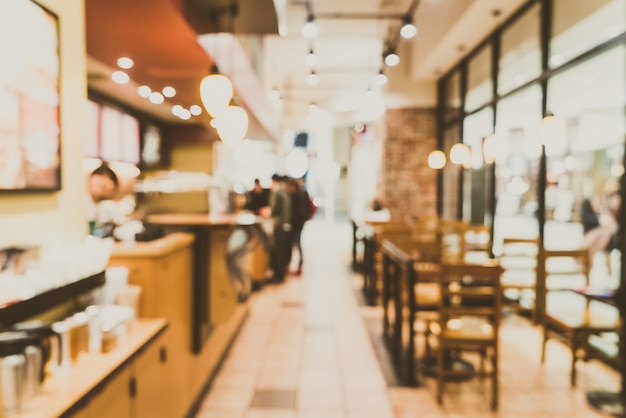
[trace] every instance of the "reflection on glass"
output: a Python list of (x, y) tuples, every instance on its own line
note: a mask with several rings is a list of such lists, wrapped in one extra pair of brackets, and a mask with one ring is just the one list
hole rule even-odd
[[(447, 164), (443, 170), (443, 189), (445, 192), (443, 196), (443, 217), (447, 219), (457, 219), (458, 213), (458, 190), (459, 168), (453, 164)], [(458, 124), (453, 124), (453, 125), (446, 127), (444, 131), (444, 145), (443, 150), (448, 156), (452, 145), (459, 141), (460, 133), (460, 128)]]
[[(550, 79), (548, 85), (548, 108), (564, 123), (565, 139), (558, 152), (549, 153), (546, 145), (549, 186), (546, 195), (547, 221), (553, 224), (560, 222), (572, 222), (580, 226), (568, 239), (573, 244), (593, 246), (585, 234), (581, 223), (583, 202), (595, 199), (605, 200), (608, 194), (607, 185), (617, 184), (623, 171), (624, 135), (626, 131), (624, 112), (626, 101), (624, 74), (626, 70), (626, 48), (621, 44)], [(562, 236), (556, 228), (549, 228), (546, 223), (546, 242), (557, 242)], [(600, 268), (610, 268), (605, 260), (593, 259)]]
[(552, 27), (552, 38), (550, 44), (549, 66), (554, 68), (582, 53), (594, 47), (623, 33), (626, 27), (626, 2), (622, 0), (553, 0)]
[(531, 81), (540, 75), (541, 69), (540, 36), (540, 4), (538, 3), (533, 6), (502, 33), (501, 42), (501, 53), (498, 64), (499, 69), (498, 80), (498, 94), (504, 94)]
[(444, 87), (444, 116), (446, 120), (459, 116), (461, 108), (460, 79), (460, 73), (458, 70), (451, 74), (445, 82)]
[(536, 220), (537, 200), (537, 179), (541, 146), (538, 137), (539, 124), (542, 118), (541, 89), (539, 85), (533, 85), (500, 101), (497, 108), (496, 127), (496, 136), (501, 145), (496, 148), (496, 191), (497, 201), (494, 232), (494, 252), (498, 249), (503, 237), (507, 236), (522, 237), (534, 237), (539, 233)]
[(474, 168), (480, 168), (483, 164), (483, 148), (482, 146), (484, 138), (493, 132), (493, 111), (491, 107), (489, 107), (469, 116), (464, 119), (464, 136), (463, 140), (471, 149), (471, 166)]
[(469, 111), (473, 110), (490, 101), (493, 97), (493, 82), (491, 78), (492, 48), (490, 43), (484, 47), (469, 61), (467, 69), (467, 90), (465, 102), (465, 110)]

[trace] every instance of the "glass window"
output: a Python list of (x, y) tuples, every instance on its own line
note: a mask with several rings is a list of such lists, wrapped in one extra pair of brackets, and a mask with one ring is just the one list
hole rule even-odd
[(464, 120), (463, 141), (471, 148), (471, 170), (466, 170), (464, 177), (463, 196), (463, 219), (474, 224), (483, 224), (485, 220), (486, 209), (485, 205), (487, 192), (486, 185), (487, 183), (486, 172), (483, 168), (483, 142), (484, 138), (493, 132), (493, 111), (490, 106), (480, 111), (465, 118)]
[(446, 79), (444, 83), (444, 116), (445, 120), (449, 120), (459, 116), (461, 108), (460, 78), (460, 71), (457, 70)]
[(552, 35), (550, 46), (549, 66), (554, 68), (582, 53), (624, 32), (626, 25), (626, 0), (553, 0)]
[(540, 28), (540, 5), (538, 2), (502, 32), (501, 41), (501, 53), (498, 65), (499, 70), (498, 79), (498, 94), (502, 95), (538, 77), (541, 71)]
[(493, 97), (493, 81), (491, 76), (492, 58), (492, 47), (489, 43), (479, 51), (476, 55), (472, 57), (468, 64), (467, 71), (467, 90), (465, 102), (465, 111), (471, 111), (490, 101)]
[[(443, 188), (444, 192), (443, 199), (443, 218), (448, 219), (457, 219), (458, 212), (459, 174), (459, 168), (453, 164), (449, 163), (449, 157), (447, 163), (443, 170)], [(456, 123), (450, 126), (449, 126), (444, 129), (444, 145), (443, 150), (447, 156), (449, 156), (451, 147), (456, 143), (459, 142), (460, 134), (460, 126)]]
[(471, 162), (472, 168), (480, 168), (483, 164), (482, 142), (484, 138), (493, 132), (493, 111), (491, 107), (488, 107), (480, 111), (465, 118), (464, 121), (463, 142), (471, 148)]
[(527, 237), (534, 237), (538, 235), (538, 228), (536, 220), (537, 196), (536, 192), (541, 146), (538, 137), (538, 130), (542, 117), (542, 93), (539, 85), (533, 85), (500, 101), (497, 106), (496, 127), (496, 135), (498, 143), (496, 155), (496, 189), (497, 201), (494, 232), (494, 253), (504, 236)]
[[(556, 144), (546, 143), (546, 147), (549, 187), (546, 193), (546, 201), (548, 221), (554, 223), (566, 221), (578, 222), (579, 228), (567, 239), (572, 245), (581, 244), (585, 241), (581, 215), (583, 201), (592, 197), (604, 200), (618, 183), (623, 171), (624, 133), (626, 129), (624, 110), (626, 103), (626, 83), (624, 77), (626, 70), (626, 47), (619, 45), (550, 79), (548, 85), (548, 107), (562, 123), (562, 138), (556, 138)], [(546, 225), (546, 245), (558, 242), (563, 235), (556, 227), (550, 228)]]

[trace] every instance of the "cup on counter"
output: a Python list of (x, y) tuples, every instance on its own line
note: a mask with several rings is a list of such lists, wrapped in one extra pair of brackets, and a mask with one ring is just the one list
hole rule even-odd
[(98, 304), (106, 305), (115, 303), (119, 291), (128, 285), (128, 275), (129, 273), (128, 268), (122, 266), (118, 267), (108, 267), (105, 271), (105, 283), (101, 290), (101, 296)]
[(131, 307), (133, 310), (133, 322), (139, 315), (140, 304), (141, 298), (142, 290), (141, 286), (135, 285), (127, 285), (118, 292), (116, 299), (116, 304), (119, 305)]

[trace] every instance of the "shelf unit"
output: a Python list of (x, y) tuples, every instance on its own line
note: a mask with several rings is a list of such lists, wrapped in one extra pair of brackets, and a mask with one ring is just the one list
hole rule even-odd
[(45, 291), (31, 298), (8, 305), (0, 309), (0, 329), (6, 328), (16, 323), (27, 319), (34, 316), (96, 288), (105, 284), (105, 273), (103, 271), (93, 275), (65, 285)]

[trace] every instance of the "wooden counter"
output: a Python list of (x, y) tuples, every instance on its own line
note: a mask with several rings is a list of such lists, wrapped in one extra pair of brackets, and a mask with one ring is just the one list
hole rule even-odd
[[(109, 262), (109, 266), (126, 266), (129, 270), (129, 283), (141, 286), (142, 290), (139, 313), (140, 317), (154, 318), (159, 317), (165, 318), (169, 324), (168, 329), (162, 335), (163, 346), (167, 351), (168, 360), (160, 384), (166, 387), (169, 411), (161, 411), (160, 415), (143, 415), (141, 416), (172, 418), (191, 416), (202, 398), (207, 382), (211, 379), (237, 332), (247, 316), (249, 306), (245, 303), (237, 303), (229, 317), (219, 324), (214, 324), (209, 335), (198, 346), (197, 301), (195, 265), (197, 265), (198, 249), (196, 245), (196, 234), (185, 232), (173, 232), (155, 241), (131, 243), (116, 243)], [(207, 258), (205, 252), (203, 258)]]
[[(111, 352), (104, 354), (86, 354), (79, 358), (66, 375), (49, 377), (44, 382), (43, 390), (23, 412), (11, 416), (17, 418), (54, 418), (64, 416), (69, 416), (81, 409), (88, 408), (89, 402), (97, 397), (107, 384), (109, 380), (114, 378), (116, 374), (122, 373), (129, 363), (133, 360), (165, 330), (167, 324), (164, 319), (152, 319), (150, 320), (140, 320), (133, 324), (124, 342), (119, 344)], [(90, 416), (83, 412), (79, 412), (85, 416)]]
[(244, 232), (246, 244), (255, 239), (266, 239), (261, 227), (263, 219), (250, 214), (236, 215), (220, 215), (175, 213), (148, 215), (146, 223), (162, 226), (169, 232), (178, 231), (192, 232), (195, 236), (194, 247), (194, 283), (193, 287), (194, 337), (194, 352), (199, 352), (215, 326), (225, 322), (231, 318), (238, 303), (246, 301), (252, 289), (251, 278), (246, 274), (242, 274), (241, 268), (242, 258), (248, 250), (245, 244), (241, 250), (233, 251), (229, 246), (229, 240), (237, 231)]

